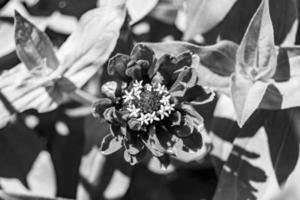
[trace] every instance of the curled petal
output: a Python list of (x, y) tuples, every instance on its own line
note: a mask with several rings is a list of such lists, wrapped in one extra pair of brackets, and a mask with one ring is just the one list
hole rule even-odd
[(182, 70), (178, 76), (177, 80), (175, 82), (172, 86), (170, 90), (171, 95), (174, 97), (184, 97), (186, 93), (187, 90), (195, 86), (196, 86), (198, 79), (197, 74), (196, 74), (194, 69), (192, 68), (184, 68), (186, 69)]
[(116, 91), (118, 87), (118, 86), (117, 82), (113, 81), (110, 81), (106, 82), (106, 83), (102, 85), (101, 90), (102, 93), (108, 97), (114, 99), (116, 96)]
[(131, 60), (136, 61), (143, 60), (147, 61), (149, 66), (152, 66), (155, 60), (155, 55), (153, 51), (149, 48), (146, 46), (141, 44), (137, 44), (133, 49), (130, 56)]
[(112, 106), (112, 101), (110, 99), (106, 98), (104, 98), (100, 99), (100, 100), (93, 104), (92, 108), (92, 112), (93, 116), (97, 118), (102, 117), (105, 111)]
[(193, 119), (190, 115), (184, 115), (182, 120), (181, 120), (179, 125), (172, 126), (168, 127), (169, 131), (176, 134), (179, 138), (190, 136), (194, 131), (196, 127), (195, 127)]
[(202, 136), (200, 132), (197, 130), (195, 128), (193, 134), (189, 135), (191, 136), (181, 138), (183, 142), (184, 148), (183, 150), (187, 151), (187, 152), (191, 150), (195, 152), (202, 148), (203, 144), (203, 141)]
[(103, 113), (103, 116), (106, 121), (110, 123), (119, 125), (123, 125), (125, 124), (124, 120), (123, 120), (121, 115), (117, 112), (115, 107), (111, 107), (107, 108)]
[(130, 59), (128, 55), (120, 54), (118, 54), (109, 60), (107, 71), (108, 69), (108, 74), (118, 78), (121, 80), (125, 80), (125, 82), (128, 78), (126, 76), (125, 71), (127, 67), (127, 65)]
[(198, 85), (197, 85), (190, 88), (186, 88), (185, 93), (183, 96), (180, 96), (176, 98), (181, 102), (187, 102), (192, 105), (201, 105), (213, 101), (215, 97), (215, 93), (211, 91), (206, 90), (202, 87)]
[(179, 70), (184, 68), (185, 67), (190, 67), (192, 62), (192, 55), (190, 52), (186, 52), (175, 58), (169, 55), (165, 55), (160, 58), (158, 62), (156, 67), (158, 72), (163, 76), (165, 80), (165, 84), (169, 86), (173, 84), (176, 80), (178, 76), (178, 73), (175, 73)]
[(104, 155), (108, 155), (113, 153), (121, 149), (122, 147), (122, 139), (119, 137), (115, 137), (112, 135), (107, 135), (102, 141), (102, 143), (100, 149)]
[(140, 121), (135, 118), (131, 118), (128, 122), (129, 129), (130, 129), (134, 131), (140, 131), (142, 127), (142, 125)]
[(176, 67), (178, 68), (182, 68), (186, 66), (191, 66), (192, 62), (192, 52), (188, 51), (186, 52), (185, 52), (182, 54), (176, 57), (177, 62), (176, 63)]
[(178, 111), (174, 112), (168, 119), (170, 121), (170, 125), (171, 127), (174, 126), (179, 126), (181, 124), (182, 116), (180, 112)]
[(142, 69), (140, 65), (136, 64), (132, 66), (128, 68), (127, 68), (125, 73), (126, 75), (134, 80), (142, 80), (143, 76)]

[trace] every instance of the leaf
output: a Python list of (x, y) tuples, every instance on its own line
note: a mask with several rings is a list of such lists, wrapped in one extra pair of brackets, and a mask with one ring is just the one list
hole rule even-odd
[(190, 43), (177, 41), (172, 41), (174, 42), (152, 43), (145, 42), (141, 43), (152, 49), (155, 53), (156, 57), (159, 58), (165, 54), (169, 54), (173, 56), (178, 56), (185, 52), (190, 51), (190, 52), (199, 56), (201, 64), (203, 65), (211, 71), (219, 75), (224, 76), (230, 76), (234, 71), (236, 52), (238, 47), (235, 43), (228, 41), (221, 41), (215, 45), (205, 46), (198, 46)]
[(104, 155), (108, 155), (113, 153), (121, 149), (122, 147), (122, 140), (119, 138), (113, 136), (109, 134), (105, 137), (104, 138), (102, 141), (101, 147), (100, 148), (102, 152)]
[(189, 40), (193, 39), (196, 35), (205, 33), (209, 31), (222, 21), (227, 14), (230, 10), (237, 0), (225, 0), (221, 1), (215, 0), (187, 0), (186, 21), (186, 28), (183, 36), (183, 40)]
[(16, 51), (18, 56), (28, 69), (30, 71), (34, 70), (36, 67), (43, 66), (45, 61), (46, 66), (54, 71), (58, 66), (59, 62), (55, 54), (53, 46), (50, 40), (46, 34), (41, 31), (35, 26), (26, 19), (19, 13), (16, 10), (15, 15), (15, 33)]
[(276, 66), (276, 51), (274, 41), (274, 33), (272, 23), (269, 12), (269, 0), (263, 0), (260, 6), (253, 17), (250, 23), (242, 41), (238, 49), (237, 53), (237, 57), (236, 72), (257, 80), (258, 79), (267, 79), (272, 77), (275, 72)]
[(78, 27), (61, 47), (57, 53), (61, 64), (59, 71), (77, 87), (80, 88), (90, 79), (107, 60), (117, 44), (117, 42), (121, 28), (125, 20), (126, 12), (124, 7), (116, 6), (99, 6), (101, 7), (89, 11), (81, 17)]
[[(274, 36), (276, 45), (293, 45), (295, 42), (297, 29), (298, 19), (298, 4), (297, 0), (278, 0), (276, 1), (270, 1), (270, 11), (273, 24), (274, 28)], [(242, 1), (237, 1), (228, 14), (226, 18), (221, 25), (222, 27), (215, 28), (214, 32), (219, 32), (221, 39), (229, 40), (238, 43), (240, 43), (243, 37), (249, 23), (253, 15), (257, 9), (261, 1), (246, 0)]]
[(236, 111), (237, 117), (237, 122), (241, 128), (244, 124), (259, 106), (267, 89), (268, 85), (267, 83), (260, 81), (253, 83), (251, 81), (244, 78), (238, 75), (234, 75), (233, 77), (232, 75), (232, 83), (231, 90), (232, 100)]
[(273, 28), (269, 12), (269, 0), (263, 0), (261, 4), (252, 19), (250, 23), (243, 39), (237, 51), (236, 64), (236, 72), (231, 79), (231, 94), (237, 115), (237, 120), (239, 125), (242, 126), (246, 121), (258, 107), (268, 86), (268, 83), (275, 73), (277, 62), (276, 50), (274, 42), (274, 35)]
[[(126, 12), (124, 7), (107, 6), (91, 10), (82, 17), (77, 28), (62, 46), (57, 55), (61, 64), (54, 72), (46, 76), (43, 72), (41, 77), (33, 76), (24, 65), (21, 64), (5, 72), (0, 75), (0, 90), (7, 100), (16, 111), (21, 112), (32, 108), (42, 112), (46, 112), (52, 110), (65, 101), (66, 97), (65, 92), (73, 91), (77, 87), (82, 87), (97, 71), (107, 60), (115, 47), (119, 36), (119, 33), (124, 22)], [(40, 57), (36, 57), (36, 52), (28, 51), (26, 58), (36, 59), (33, 63), (43, 63)], [(9, 120), (7, 115), (0, 119), (0, 124), (4, 124)], [(1, 113), (7, 113), (7, 108), (2, 108)], [(26, 45), (33, 45), (36, 43), (26, 43)], [(40, 66), (31, 66), (31, 68)], [(29, 22), (25, 23), (29, 26)], [(50, 43), (45, 43), (45, 45)], [(48, 63), (49, 58), (46, 63)]]

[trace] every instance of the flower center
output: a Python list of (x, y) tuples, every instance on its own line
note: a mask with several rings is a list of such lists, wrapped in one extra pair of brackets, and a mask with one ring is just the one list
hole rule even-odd
[(123, 91), (126, 93), (122, 96), (123, 100), (123, 106), (130, 112), (129, 117), (138, 119), (142, 125), (147, 125), (151, 124), (155, 121), (159, 121), (164, 119), (164, 118), (169, 116), (174, 109), (175, 104), (170, 103), (171, 98), (170, 94), (164, 85), (158, 84), (152, 85), (147, 83), (144, 86), (142, 81), (135, 81), (131, 89)]

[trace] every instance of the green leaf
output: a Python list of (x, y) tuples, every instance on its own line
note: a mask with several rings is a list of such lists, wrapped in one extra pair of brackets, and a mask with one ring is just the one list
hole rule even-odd
[(58, 68), (59, 62), (54, 51), (52, 43), (46, 34), (38, 29), (38, 28), (26, 19), (19, 13), (16, 10), (15, 15), (15, 33), (16, 51), (18, 56), (28, 69), (29, 71), (33, 71), (38, 67), (43, 67), (42, 71), (46, 71), (48, 67), (50, 72)]
[(120, 137), (114, 137), (114, 136), (109, 134), (109, 135), (106, 136), (102, 141), (101, 147), (100, 148), (102, 152), (104, 155), (108, 155), (113, 153), (121, 149), (122, 147), (122, 141)]

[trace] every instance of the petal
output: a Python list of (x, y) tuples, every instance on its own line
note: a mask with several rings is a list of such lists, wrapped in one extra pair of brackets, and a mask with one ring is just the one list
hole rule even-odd
[(173, 147), (176, 142), (178, 138), (170, 132), (169, 131), (165, 126), (157, 126), (156, 131), (156, 136), (160, 145), (166, 150), (167, 150)]
[(130, 56), (130, 59), (134, 61), (143, 60), (147, 61), (149, 64), (149, 66), (152, 66), (154, 62), (155, 58), (155, 54), (154, 53), (151, 49), (146, 46), (141, 44), (137, 44), (133, 49)]
[(162, 156), (165, 151), (165, 150), (160, 143), (156, 135), (156, 127), (154, 125), (149, 128), (149, 134), (147, 139), (145, 141), (145, 138), (142, 140), (145, 145), (153, 155), (157, 157)]
[(165, 79), (165, 83), (167, 86), (171, 86), (176, 80), (178, 76), (178, 75), (177, 71), (184, 68), (185, 67), (190, 67), (192, 62), (192, 56), (191, 52), (186, 52), (176, 57), (174, 57), (169, 55), (165, 55), (160, 58), (156, 66), (157, 69), (155, 71), (159, 72), (164, 78)]
[(147, 151), (145, 147), (144, 149), (139, 152), (139, 153), (135, 155), (132, 155), (127, 151), (125, 149), (124, 153), (124, 157), (125, 161), (126, 161), (132, 165), (138, 164), (140, 162), (144, 159), (147, 154)]
[(103, 112), (104, 114), (105, 110), (112, 106), (112, 101), (110, 99), (106, 98), (103, 98), (101, 99), (92, 105), (92, 113), (94, 117), (98, 118), (103, 117)]
[(195, 152), (202, 148), (203, 144), (202, 136), (200, 132), (195, 129), (194, 130), (193, 134), (191, 134), (191, 135), (187, 137), (181, 138), (183, 142), (183, 144), (185, 148), (183, 150), (187, 151), (191, 150)]
[(134, 65), (127, 68), (125, 73), (126, 75), (134, 80), (138, 80), (138, 81), (143, 79), (142, 67), (140, 65), (136, 64), (134, 64)]
[(176, 134), (180, 138), (189, 136), (193, 133), (195, 128), (192, 117), (189, 115), (183, 115), (183, 119), (181, 121), (180, 125), (172, 126), (168, 127), (168, 130), (171, 132)]
[(116, 98), (116, 92), (118, 87), (118, 83), (115, 81), (110, 81), (106, 82), (106, 83), (102, 85), (101, 90), (102, 93), (106, 96), (113, 99)]
[(178, 68), (182, 68), (186, 66), (191, 66), (192, 62), (192, 52), (188, 51), (186, 52), (185, 52), (182, 54), (176, 57), (177, 62), (176, 63), (177, 67), (176, 65), (176, 68), (180, 69)]
[(122, 135), (121, 126), (120, 125), (112, 124), (110, 126), (110, 132), (113, 136), (118, 137), (116, 136), (121, 136)]
[(108, 155), (113, 153), (121, 149), (122, 145), (122, 141), (120, 137), (115, 137), (112, 135), (107, 135), (102, 141), (101, 148), (100, 146), (101, 151), (104, 155)]
[(194, 69), (192, 68), (187, 68), (180, 72), (177, 79), (175, 82), (172, 86), (170, 90), (171, 95), (174, 97), (184, 97), (187, 90), (195, 86), (196, 86), (198, 79), (197, 74), (196, 74)]
[(145, 146), (139, 137), (136, 136), (139, 135), (134, 132), (129, 132), (131, 136), (127, 137), (126, 140), (123, 141), (123, 144), (125, 148), (131, 155), (135, 155), (139, 153), (139, 152), (145, 148)]
[(140, 121), (135, 118), (131, 118), (128, 122), (129, 129), (136, 131), (140, 131), (142, 127), (142, 125)]
[(120, 54), (118, 54), (109, 60), (107, 71), (108, 69), (108, 74), (113, 76), (121, 80), (127, 81), (126, 80), (128, 79), (125, 74), (125, 71), (127, 67), (127, 63), (129, 62), (130, 58), (128, 55)]
[(160, 161), (161, 167), (161, 168), (166, 169), (167, 169), (171, 162), (170, 157), (168, 154), (164, 154), (161, 156), (156, 158)]
[(122, 125), (124, 126), (126, 123), (122, 118), (122, 117), (118, 111), (117, 112), (115, 107), (111, 107), (109, 108), (108, 108), (103, 112), (103, 116), (106, 121), (113, 124)]
[(195, 86), (190, 88), (187, 88), (185, 93), (184, 96), (181, 97), (177, 97), (177, 99), (181, 102), (187, 102), (193, 105), (199, 105), (213, 101), (215, 97), (215, 93), (206, 90), (202, 87), (198, 85)]

